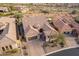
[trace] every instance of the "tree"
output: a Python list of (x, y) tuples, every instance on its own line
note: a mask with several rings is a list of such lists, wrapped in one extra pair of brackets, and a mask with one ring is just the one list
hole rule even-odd
[(75, 22), (79, 23), (79, 16), (78, 16), (74, 18), (75, 20)]
[(71, 14), (76, 14), (78, 12), (76, 10), (72, 10)]
[(40, 10), (42, 11), (40, 12), (46, 14), (50, 12), (46, 10), (45, 10)]
[(17, 9), (13, 6), (11, 5), (9, 6), (8, 7), (9, 11), (11, 12), (16, 10)]
[(15, 13), (14, 18), (15, 16), (16, 21), (14, 22), (16, 22), (16, 26), (18, 31), (18, 36), (21, 36), (18, 38), (22, 40), (20, 41), (26, 41), (25, 34), (24, 35), (24, 30), (22, 20), (23, 16), (22, 13)]

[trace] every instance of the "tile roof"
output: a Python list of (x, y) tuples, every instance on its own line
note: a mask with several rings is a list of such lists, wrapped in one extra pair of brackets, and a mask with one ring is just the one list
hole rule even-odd
[(38, 25), (42, 26), (43, 24), (47, 23), (47, 19), (48, 20), (45, 16), (27, 16), (29, 17), (26, 16), (23, 18), (25, 23), (27, 23), (28, 26), (29, 24), (33, 26), (34, 25)]
[(37, 36), (39, 32), (38, 31), (38, 30), (34, 28), (30, 25), (26, 28), (28, 29), (26, 35), (28, 37), (30, 37)]
[(57, 32), (55, 29), (48, 24), (44, 24), (42, 28), (43, 28), (46, 35), (50, 35), (52, 32), (52, 34), (56, 34)]
[(68, 23), (69, 18), (67, 18), (63, 16), (59, 16), (55, 18), (54, 17), (53, 24), (54, 24), (56, 28), (58, 28), (59, 31), (63, 31), (67, 29), (68, 29), (72, 30), (69, 28), (71, 28)]

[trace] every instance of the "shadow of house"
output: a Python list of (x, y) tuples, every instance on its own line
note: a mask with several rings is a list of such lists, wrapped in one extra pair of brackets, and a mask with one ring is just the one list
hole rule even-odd
[(1, 35), (2, 33), (4, 30), (5, 29), (1, 29), (0, 32)]
[(2, 39), (8, 32), (9, 28), (9, 24), (8, 24), (4, 27), (6, 28), (1, 29), (0, 31), (2, 31), (2, 33), (0, 33), (0, 39)]

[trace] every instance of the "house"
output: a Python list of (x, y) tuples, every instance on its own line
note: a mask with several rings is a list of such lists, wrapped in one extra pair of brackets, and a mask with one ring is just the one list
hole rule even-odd
[(8, 12), (8, 8), (6, 7), (0, 7), (0, 12)]
[(79, 24), (78, 24), (74, 21), (74, 17), (79, 16), (77, 15), (71, 15), (67, 13), (60, 16), (63, 18), (61, 20), (69, 25), (72, 29), (71, 35), (72, 34), (74, 36), (78, 36), (79, 34)]
[(66, 19), (62, 17), (57, 17), (59, 18), (55, 18), (53, 21), (54, 26), (57, 28), (60, 33), (70, 34), (72, 31), (72, 29), (70, 25), (64, 21), (62, 21)]
[(5, 51), (13, 49), (18, 48), (18, 44), (16, 43), (17, 39), (16, 40), (16, 35), (15, 22), (14, 24), (15, 20), (14, 18), (5, 17), (1, 17), (0, 20), (1, 25), (0, 23), (1, 27), (0, 25), (0, 54), (3, 54)]
[[(48, 22), (48, 18), (44, 16), (24, 16), (23, 20), (23, 24), (26, 37), (28, 36), (28, 31), (29, 29), (29, 34), (30, 32), (29, 36), (34, 37), (32, 36), (37, 36), (39, 33), (39, 29), (41, 29), (41, 27), (44, 31), (47, 38), (47, 40), (49, 35), (50, 37), (51, 32), (54, 34), (58, 32), (54, 29), (54, 28), (50, 26)], [(27, 28), (29, 28), (28, 25), (30, 25), (30, 29)], [(28, 39), (28, 38), (27, 37), (27, 39)]]
[(70, 24), (72, 27), (73, 28), (72, 33), (74, 36), (79, 36), (79, 24), (78, 24), (74, 21), (73, 20)]

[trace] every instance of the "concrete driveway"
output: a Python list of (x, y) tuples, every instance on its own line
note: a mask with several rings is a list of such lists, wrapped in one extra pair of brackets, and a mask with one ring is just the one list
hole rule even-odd
[(45, 54), (43, 47), (42, 47), (40, 42), (38, 41), (40, 40), (32, 40), (27, 43), (28, 47), (28, 55), (31, 56), (39, 56)]

